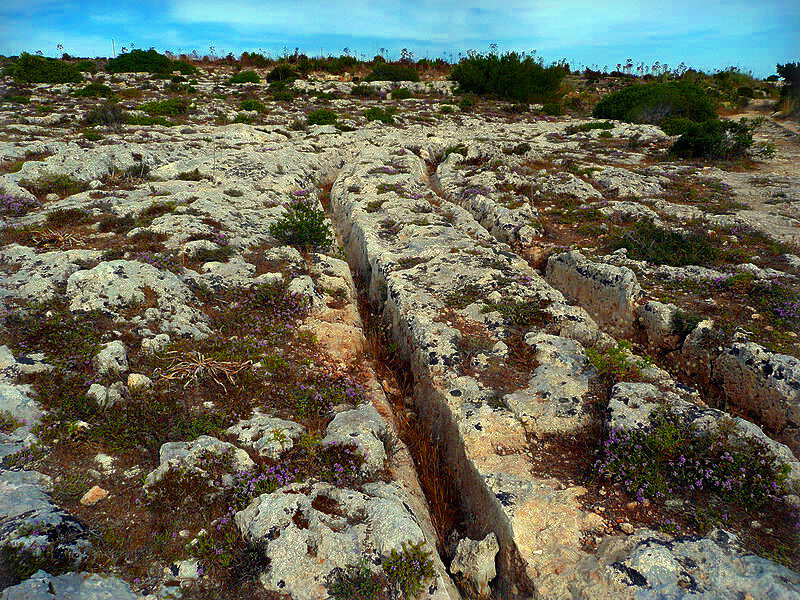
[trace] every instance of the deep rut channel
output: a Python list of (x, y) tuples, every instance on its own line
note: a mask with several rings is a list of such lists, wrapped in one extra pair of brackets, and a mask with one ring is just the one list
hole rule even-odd
[[(399, 429), (411, 450), (434, 518), (445, 563), (450, 560), (449, 536), (480, 540), (491, 534), (499, 541), (495, 578), (491, 580), (491, 593), (500, 598), (626, 598), (643, 581), (617, 562), (625, 550), (633, 552), (656, 532), (647, 529), (669, 519), (648, 501), (631, 502), (587, 478), (595, 451), (600, 451), (598, 402), (634, 409), (642, 397), (687, 407), (689, 418), (721, 419), (724, 415), (690, 409), (663, 371), (649, 367), (635, 383), (612, 387), (591, 365), (584, 348), (613, 348), (616, 343), (579, 304), (572, 304), (497, 236), (503, 225), (487, 231), (504, 213), (469, 201), (466, 208), (448, 201), (437, 180), (437, 170), (412, 151), (368, 148), (343, 167), (330, 190), (330, 209), (337, 233), (365, 300), (361, 312), (369, 327), (383, 330), (381, 359), (393, 365), (397, 388), (407, 390), (394, 410), (406, 420)], [(444, 476), (457, 491), (457, 506), (434, 495)], [(792, 464), (792, 453), (761, 434), (759, 439)], [(735, 426), (743, 437), (753, 436), (753, 428), (740, 419)], [(419, 454), (437, 448), (435, 469)], [(627, 540), (614, 535), (620, 522), (626, 534), (645, 526)], [(775, 518), (789, 523), (786, 512), (776, 511)], [(416, 149), (428, 160), (434, 152)], [(405, 402), (414, 408), (408, 420)]]

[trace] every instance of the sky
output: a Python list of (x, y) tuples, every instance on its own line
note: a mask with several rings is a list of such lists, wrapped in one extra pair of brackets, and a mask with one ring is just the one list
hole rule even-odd
[(402, 47), (411, 50), (415, 57), (458, 59), (458, 53), (472, 49), (486, 52), (494, 42), (500, 51), (534, 51), (547, 62), (565, 58), (575, 68), (586, 66), (612, 69), (629, 58), (637, 63), (679, 65), (710, 70), (735, 66), (761, 77), (774, 73), (775, 63), (800, 61), (800, 0), (648, 0), (483, 0), (408, 0), (390, 2), (373, 0), (140, 0), (136, 2), (97, 0), (0, 0), (0, 54), (9, 55), (40, 50), (47, 56), (60, 56), (61, 50), (75, 56), (111, 56), (113, 39), (118, 54), (123, 47), (209, 54), (212, 46), (218, 55), (257, 50), (274, 57), (297, 47), (306, 55), (340, 55), (346, 47), (353, 54), (370, 58), (384, 48), (391, 58), (398, 58)]

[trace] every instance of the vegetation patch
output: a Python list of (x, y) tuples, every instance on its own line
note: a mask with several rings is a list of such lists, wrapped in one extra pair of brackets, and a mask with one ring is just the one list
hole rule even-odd
[(669, 118), (682, 118), (699, 123), (715, 119), (716, 115), (714, 105), (703, 89), (694, 84), (678, 81), (661, 83), (657, 82), (631, 85), (603, 97), (593, 110), (593, 117), (624, 121), (630, 123), (644, 123), (659, 124)]
[(629, 228), (624, 229), (611, 240), (611, 246), (614, 250), (625, 247), (628, 251), (628, 257), (635, 260), (644, 260), (655, 264), (679, 267), (690, 265), (701, 265), (714, 264), (721, 256), (721, 250), (705, 233), (699, 230), (687, 233), (673, 231), (657, 226), (651, 221), (641, 221)]
[(288, 206), (285, 214), (281, 219), (270, 225), (270, 233), (276, 238), (284, 243), (303, 248), (309, 247), (317, 251), (324, 250), (330, 247), (333, 241), (333, 236), (326, 219), (324, 211), (316, 209), (307, 200), (294, 200)]
[(17, 81), (27, 83), (70, 83), (83, 81), (83, 77), (75, 66), (65, 61), (34, 55), (22, 52), (17, 59), (9, 64), (2, 72), (2, 76), (11, 76)]
[(557, 65), (547, 67), (532, 57), (514, 52), (501, 55), (495, 53), (483, 54), (473, 53), (452, 68), (450, 78), (458, 84), (461, 92), (472, 93), (481, 95), (492, 94), (502, 98), (523, 102), (548, 101), (557, 95), (566, 71), (564, 67)]
[(85, 191), (88, 187), (85, 183), (65, 174), (51, 173), (44, 173), (34, 179), (21, 179), (18, 184), (39, 198), (43, 198), (49, 194), (54, 193), (58, 195), (62, 198)]

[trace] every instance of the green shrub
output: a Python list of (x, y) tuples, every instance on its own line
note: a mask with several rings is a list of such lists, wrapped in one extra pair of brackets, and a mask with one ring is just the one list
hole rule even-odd
[(273, 101), (283, 102), (292, 101), (295, 97), (294, 93), (288, 90), (276, 90), (271, 93), (271, 97)]
[(551, 103), (544, 103), (542, 109), (541, 109), (543, 114), (553, 116), (559, 116), (564, 114), (565, 112), (563, 105), (559, 103), (549, 102)]
[(412, 98), (413, 96), (412, 92), (407, 88), (399, 88), (394, 90), (390, 94), (391, 98), (396, 100), (400, 100)]
[(458, 104), (459, 108), (463, 111), (468, 111), (475, 107), (476, 101), (475, 97), (471, 95), (465, 95), (459, 100)]
[(99, 125), (102, 127), (112, 127), (117, 128), (125, 122), (128, 114), (123, 110), (121, 106), (112, 102), (106, 102), (86, 113), (86, 117), (82, 120), (88, 125)]
[(278, 63), (266, 76), (266, 81), (271, 82), (280, 81), (284, 82), (291, 81), (298, 78), (298, 75), (289, 64), (283, 63)]
[(3, 74), (12, 77), (17, 81), (28, 83), (66, 83), (83, 81), (83, 77), (75, 66), (64, 61), (32, 55), (27, 53), (22, 53), (19, 58), (4, 69)]
[(246, 99), (240, 102), (240, 109), (244, 111), (255, 111), (260, 113), (264, 113), (268, 110), (265, 104), (257, 100), (253, 99)]
[(44, 173), (32, 180), (22, 179), (19, 181), (19, 185), (38, 197), (42, 197), (52, 193), (57, 193), (61, 198), (74, 194), (79, 193), (87, 189), (86, 184), (66, 174), (50, 173)]
[(565, 133), (570, 134), (595, 130), (609, 130), (614, 128), (614, 124), (607, 121), (597, 121), (593, 122), (577, 125), (573, 125), (566, 128)]
[[(753, 134), (759, 123), (743, 119), (737, 122), (728, 120), (711, 120), (701, 123), (681, 124), (683, 131), (678, 140), (672, 145), (671, 152), (680, 158), (698, 158), (727, 160), (744, 155), (754, 144)], [(673, 126), (672, 130), (678, 129)]]
[(253, 83), (257, 84), (261, 82), (261, 79), (255, 71), (251, 71), (241, 71), (232, 76), (229, 80), (229, 84), (236, 84)]
[(699, 86), (685, 82), (674, 81), (663, 83), (634, 84), (616, 92), (609, 94), (600, 100), (593, 110), (593, 117), (619, 120), (631, 123), (646, 123), (659, 124), (669, 118), (681, 117), (698, 122), (702, 122), (714, 119), (716, 115), (713, 103)]
[(184, 74), (196, 73), (196, 69), (184, 61), (174, 61), (153, 49), (145, 50), (133, 50), (108, 61), (105, 66), (105, 70), (111, 73), (143, 72), (157, 74), (167, 74), (175, 70), (179, 71)]
[(388, 557), (384, 558), (382, 562), (382, 568), (390, 583), (396, 587), (407, 598), (416, 598), (423, 590), (423, 585), (426, 581), (435, 577), (435, 571), (433, 562), (430, 558), (432, 552), (424, 550), (424, 542), (407, 544), (403, 541), (401, 552), (394, 548)]
[(626, 381), (636, 380), (640, 376), (641, 370), (649, 364), (645, 361), (637, 361), (630, 357), (631, 343), (626, 341), (621, 341), (616, 345), (604, 350), (600, 350), (593, 348), (586, 348), (587, 358), (599, 375), (610, 384)]
[(98, 82), (94, 82), (75, 92), (74, 95), (78, 97), (99, 97), (108, 98), (113, 94), (113, 90), (110, 87)]
[(660, 265), (667, 265), (679, 267), (690, 265), (703, 265), (713, 263), (721, 257), (720, 251), (702, 230), (686, 233), (665, 229), (656, 225), (651, 221), (640, 221), (630, 228), (624, 230), (611, 240), (611, 247), (615, 249), (624, 248), (628, 250), (627, 256), (635, 260), (644, 260)]
[(373, 81), (390, 81), (394, 82), (405, 81), (417, 82), (420, 80), (418, 72), (412, 67), (397, 64), (385, 63), (379, 63), (374, 66), (372, 72), (363, 80), (368, 82)]
[(146, 126), (160, 125), (169, 127), (177, 125), (177, 124), (163, 117), (143, 116), (138, 116), (127, 114), (124, 122), (129, 125)]
[(172, 98), (165, 100), (146, 103), (139, 106), (138, 109), (143, 111), (152, 116), (171, 116), (186, 115), (189, 111), (191, 102), (187, 99), (181, 98)]
[(197, 70), (194, 66), (187, 62), (182, 60), (177, 60), (172, 63), (171, 67), (171, 71), (178, 71), (184, 75), (192, 75), (197, 73)]
[(454, 66), (451, 72), (450, 79), (458, 83), (460, 91), (482, 95), (493, 94), (499, 97), (524, 102), (528, 102), (551, 99), (557, 95), (562, 81), (566, 73), (564, 68), (556, 65), (545, 67), (531, 57), (511, 52), (500, 56), (496, 54), (472, 54)]
[(96, 62), (92, 60), (82, 60), (74, 63), (74, 67), (81, 72), (86, 72), (95, 73), (98, 67)]
[(238, 113), (232, 122), (234, 123), (247, 124), (249, 125), (254, 124), (252, 118), (248, 115), (244, 113)]
[(18, 104), (30, 104), (30, 99), (28, 96), (16, 95), (7, 95), (0, 98), (0, 101)]
[(307, 125), (326, 125), (335, 124), (338, 117), (333, 111), (326, 109), (319, 109), (308, 112), (307, 116)]
[(394, 122), (392, 109), (384, 109), (377, 107), (373, 107), (366, 110), (364, 114), (368, 122), (377, 120), (387, 124), (391, 124)]
[(176, 178), (179, 180), (188, 181), (200, 181), (207, 178), (207, 176), (203, 174), (196, 168), (195, 170), (189, 171), (179, 173)]
[(90, 141), (98, 141), (103, 139), (103, 135), (93, 129), (89, 128), (83, 131), (84, 138)]
[(358, 97), (374, 97), (379, 95), (378, 91), (374, 87), (367, 85), (355, 85), (351, 90), (351, 95)]
[(310, 247), (316, 250), (324, 250), (330, 247), (333, 241), (333, 237), (325, 218), (324, 211), (315, 209), (306, 202), (302, 201), (294, 201), (288, 207), (286, 214), (278, 221), (270, 225), (269, 230), (272, 235), (284, 243), (304, 248)]
[(379, 572), (370, 571), (369, 563), (365, 560), (344, 570), (336, 570), (332, 575), (328, 588), (331, 597), (335, 600), (379, 600), (387, 596), (388, 581), (385, 576)]

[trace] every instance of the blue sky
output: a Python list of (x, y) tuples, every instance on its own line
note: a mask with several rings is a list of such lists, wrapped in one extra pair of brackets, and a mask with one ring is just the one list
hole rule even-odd
[(487, 50), (490, 43), (497, 43), (500, 50), (535, 50), (547, 61), (565, 58), (573, 65), (614, 66), (629, 58), (651, 64), (657, 60), (673, 66), (683, 61), (689, 66), (711, 69), (735, 65), (763, 77), (774, 72), (775, 62), (800, 61), (800, 0), (691, 0), (661, 1), (613, 0), (606, 2), (586, 0), (483, 0), (405, 0), (396, 3), (371, 0), (294, 0), (290, 3), (267, 0), (140, 0), (136, 2), (97, 0), (0, 0), (0, 54), (40, 50), (47, 55), (56, 55), (60, 43), (68, 53), (81, 56), (109, 56), (113, 38), (118, 52), (121, 46), (175, 51), (208, 53), (212, 45), (220, 53), (261, 50), (272, 55), (297, 47), (308, 55), (340, 54), (345, 47), (371, 58), (381, 47), (397, 58), (402, 47), (409, 47), (417, 57), (435, 58), (470, 49)]

